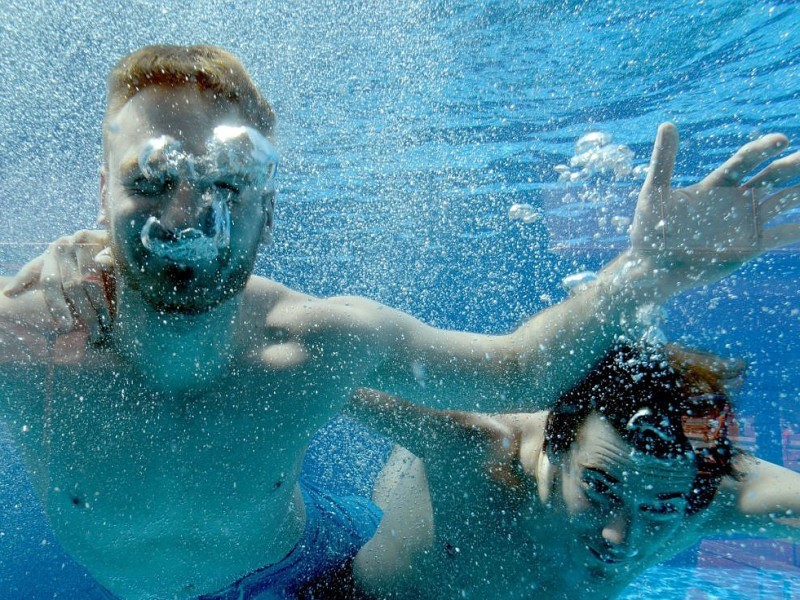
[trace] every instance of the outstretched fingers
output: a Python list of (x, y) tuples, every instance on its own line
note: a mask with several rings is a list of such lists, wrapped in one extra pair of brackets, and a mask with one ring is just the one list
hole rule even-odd
[(768, 186), (781, 186), (800, 176), (800, 151), (775, 161), (765, 168), (744, 184), (743, 188), (754, 188)]
[(785, 189), (766, 198), (759, 206), (759, 218), (761, 223), (766, 223), (776, 217), (788, 211), (800, 206), (800, 186), (795, 186)]
[(728, 187), (740, 185), (742, 180), (756, 167), (761, 163), (785, 149), (788, 144), (788, 139), (781, 134), (769, 134), (747, 144), (738, 150), (734, 155), (702, 181), (701, 184), (708, 187)]
[(645, 189), (659, 188), (668, 189), (672, 178), (679, 142), (677, 128), (671, 123), (663, 123), (659, 127), (656, 137), (647, 176), (644, 185)]

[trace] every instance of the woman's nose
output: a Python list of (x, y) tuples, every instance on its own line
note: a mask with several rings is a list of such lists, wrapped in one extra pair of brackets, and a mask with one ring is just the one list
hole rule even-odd
[(621, 513), (617, 513), (604, 525), (602, 532), (602, 536), (607, 543), (614, 547), (620, 546), (624, 544), (628, 541), (628, 536), (630, 524), (628, 518)]

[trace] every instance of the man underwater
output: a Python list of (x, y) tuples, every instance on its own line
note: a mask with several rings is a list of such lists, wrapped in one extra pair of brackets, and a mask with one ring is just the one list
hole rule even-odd
[[(669, 185), (678, 142), (674, 126), (661, 126), (634, 220), (631, 248), (603, 270), (597, 282), (569, 300), (539, 314), (509, 335), (484, 335), (438, 330), (404, 314), (360, 297), (316, 299), (251, 274), (258, 244), (271, 234), (277, 154), (272, 146), (273, 113), (239, 62), (223, 50), (206, 46), (153, 46), (124, 57), (111, 74), (103, 129), (104, 163), (100, 181), (100, 220), (107, 228), (115, 277), (101, 286), (111, 308), (105, 345), (88, 344), (85, 330), (72, 330), (71, 317), (53, 320), (43, 291), (0, 298), (0, 414), (12, 433), (58, 539), (109, 591), (124, 598), (179, 597), (290, 597), (301, 584), (352, 554), (370, 537), (379, 517), (364, 506), (330, 510), (337, 500), (297, 480), (306, 443), (359, 386), (370, 387), (436, 407), (534, 410), (550, 405), (601, 357), (642, 304), (660, 303), (675, 292), (714, 281), (760, 253), (800, 238), (798, 224), (770, 229), (763, 226), (797, 204), (797, 188), (771, 189), (797, 173), (800, 154), (778, 159), (743, 185), (743, 176), (788, 145), (785, 136), (769, 135), (747, 145), (699, 184), (673, 192)], [(106, 299), (85, 296), (73, 309), (99, 308)], [(424, 387), (416, 380), (413, 366), (423, 364), (428, 377)], [(364, 523), (357, 536), (341, 521)], [(697, 250), (698, 236), (711, 252)]]

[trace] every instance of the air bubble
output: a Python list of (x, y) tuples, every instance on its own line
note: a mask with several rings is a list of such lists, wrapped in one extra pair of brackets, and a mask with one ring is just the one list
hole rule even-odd
[(509, 209), (508, 215), (511, 220), (519, 220), (526, 224), (531, 224), (541, 219), (541, 213), (537, 211), (534, 207), (526, 203), (514, 203)]
[(567, 276), (561, 282), (563, 288), (571, 294), (575, 293), (596, 280), (598, 275), (592, 271), (585, 271)]

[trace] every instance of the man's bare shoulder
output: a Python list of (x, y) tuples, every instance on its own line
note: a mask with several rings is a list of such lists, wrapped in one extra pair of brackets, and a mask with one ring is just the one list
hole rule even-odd
[(325, 298), (316, 297), (294, 290), (274, 281), (259, 277), (252, 277), (247, 287), (248, 314), (263, 318), (263, 324), (269, 328), (283, 328), (296, 334), (347, 333), (377, 329), (377, 325), (387, 319), (403, 319), (405, 315), (384, 305), (362, 297), (352, 296), (341, 296)]
[(246, 317), (241, 321), (239, 339), (244, 342), (243, 353), (250, 356), (258, 356), (258, 362), (270, 370), (283, 370), (302, 367), (308, 369), (308, 361), (329, 360), (345, 361), (350, 365), (349, 372), (362, 375), (374, 371), (382, 356), (381, 349), (386, 347), (384, 336), (391, 326), (381, 318), (383, 314), (396, 314), (398, 312), (363, 298), (351, 297), (319, 298), (294, 290), (274, 281), (253, 277), (247, 285), (244, 308)]

